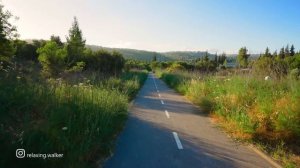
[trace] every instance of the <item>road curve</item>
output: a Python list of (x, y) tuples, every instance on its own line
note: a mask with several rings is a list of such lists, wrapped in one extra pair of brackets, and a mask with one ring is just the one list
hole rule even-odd
[(123, 131), (118, 139), (114, 155), (103, 164), (105, 168), (169, 168), (218, 167), (222, 168), (229, 167), (235, 167), (239, 168), (250, 167), (248, 168), (261, 167), (265, 168), (274, 167), (269, 162), (261, 157), (252, 150), (243, 145), (234, 142), (212, 124), (207, 116), (202, 113), (199, 109), (190, 103), (182, 96), (176, 93), (160, 80), (156, 78), (151, 73), (137, 96), (130, 110), (128, 120)]

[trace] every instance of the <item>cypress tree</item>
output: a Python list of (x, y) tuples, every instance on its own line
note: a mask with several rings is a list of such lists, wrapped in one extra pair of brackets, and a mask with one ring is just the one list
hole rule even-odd
[(289, 57), (290, 56), (290, 52), (289, 45), (287, 45), (284, 52), (285, 52), (285, 57)]
[(293, 44), (290, 49), (290, 56), (294, 56), (295, 54), (295, 49)]
[(277, 49), (273, 54), (273, 56), (271, 57), (276, 58), (278, 56), (277, 51)]
[(76, 62), (80, 61), (83, 54), (85, 48), (85, 44), (86, 40), (83, 39), (82, 35), (82, 31), (80, 30), (78, 21), (76, 17), (74, 17), (74, 20), (71, 28), (69, 31), (69, 35), (67, 38), (67, 46), (66, 44), (68, 54), (67, 61), (68, 66), (73, 66)]
[(267, 57), (271, 57), (271, 56), (268, 46), (265, 51), (265, 52), (264, 56)]
[(284, 59), (285, 55), (285, 51), (283, 46), (280, 51), (278, 56), (280, 57), (278, 58)]
[(209, 61), (208, 53), (207, 51), (205, 52), (204, 61), (207, 62)]

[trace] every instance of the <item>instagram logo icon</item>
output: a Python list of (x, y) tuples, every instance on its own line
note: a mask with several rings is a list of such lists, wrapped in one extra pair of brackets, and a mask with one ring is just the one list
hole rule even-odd
[(17, 149), (16, 152), (16, 157), (19, 158), (24, 158), (25, 156), (25, 150), (23, 149)]

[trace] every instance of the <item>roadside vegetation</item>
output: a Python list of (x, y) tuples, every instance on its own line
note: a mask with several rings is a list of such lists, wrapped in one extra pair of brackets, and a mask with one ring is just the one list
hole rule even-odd
[[(124, 70), (126, 61), (120, 53), (114, 51), (110, 52), (104, 50), (94, 51), (87, 49), (77, 19), (75, 18), (66, 43), (61, 42), (59, 36), (52, 36), (48, 41), (40, 40), (28, 42), (17, 39), (18, 35), (15, 27), (9, 23), (12, 15), (0, 6), (1, 19), (0, 24), (0, 122), (0, 167), (98, 167), (100, 162), (112, 153), (115, 138), (123, 127), (127, 117), (128, 102), (135, 96), (147, 77), (147, 72), (143, 68), (132, 70), (131, 66)], [(20, 159), (16, 158), (16, 149), (25, 149), (26, 154), (63, 154), (62, 158), (26, 158)]]
[[(255, 144), (267, 152), (286, 167), (299, 167), (300, 149), (299, 150), (300, 142), (300, 75), (299, 71), (300, 65), (300, 53), (294, 53), (294, 45), (290, 49), (288, 46), (279, 53), (270, 54), (269, 49), (257, 59), (248, 63), (249, 56), (245, 47), (241, 48), (239, 52), (238, 60), (236, 69), (227, 67), (223, 64), (209, 70), (191, 70), (174, 63), (164, 68), (158, 68), (156, 71), (157, 75), (173, 88), (196, 104), (216, 122), (228, 132), (237, 140), (250, 142)], [(215, 60), (209, 60), (211, 63), (205, 64), (208, 68)]]
[[(255, 144), (279, 161), (286, 167), (300, 167), (300, 51), (296, 52), (293, 45), (288, 45), (271, 53), (268, 47), (258, 58), (252, 58), (245, 46), (238, 51), (237, 57), (228, 57), (225, 53), (219, 54), (211, 54), (207, 52), (176, 52), (160, 53), (121, 49), (130, 58), (138, 58), (125, 60), (120, 52), (94, 47), (87, 47), (78, 21), (75, 17), (65, 42), (62, 42), (59, 36), (52, 35), (49, 40), (38, 40), (24, 41), (19, 39), (16, 27), (11, 24), (12, 14), (4, 9), (0, 3), (0, 147), (1, 151), (0, 160), (0, 167), (96, 167), (108, 156), (112, 153), (115, 138), (122, 128), (126, 120), (128, 104), (135, 96), (147, 77), (147, 72), (152, 70), (171, 87), (187, 97), (229, 133), (238, 140)], [(16, 159), (16, 149), (25, 149), (26, 153), (44, 154), (51, 153), (64, 154), (62, 158), (30, 158)]]

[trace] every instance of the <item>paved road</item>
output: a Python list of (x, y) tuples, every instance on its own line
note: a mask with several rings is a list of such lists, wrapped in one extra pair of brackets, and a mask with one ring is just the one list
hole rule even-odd
[(207, 116), (201, 113), (200, 110), (187, 101), (184, 97), (176, 93), (168, 87), (160, 80), (150, 74), (135, 100), (133, 105), (130, 110), (129, 118), (123, 131), (117, 141), (115, 153), (110, 159), (105, 162), (104, 167), (109, 168), (169, 168), (210, 167), (235, 167), (239, 168), (246, 167), (272, 167), (271, 164), (249, 148), (234, 142), (212, 124)]

